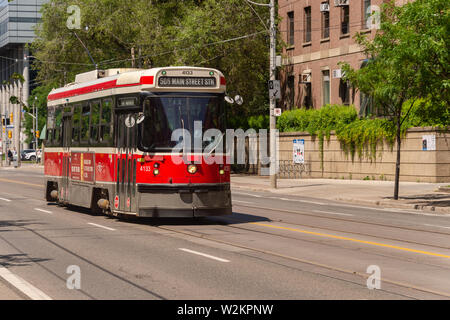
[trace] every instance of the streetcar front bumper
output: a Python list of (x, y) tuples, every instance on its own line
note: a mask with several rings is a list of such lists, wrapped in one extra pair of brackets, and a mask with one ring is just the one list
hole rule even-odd
[(143, 217), (201, 217), (210, 216), (227, 215), (232, 213), (231, 196), (230, 186), (228, 182), (225, 184), (176, 184), (164, 185), (138, 184), (137, 188), (138, 202), (138, 216)]

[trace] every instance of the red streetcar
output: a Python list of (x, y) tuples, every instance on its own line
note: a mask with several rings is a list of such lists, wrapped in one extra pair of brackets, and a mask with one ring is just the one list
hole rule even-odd
[[(214, 139), (205, 139), (200, 148), (193, 147), (187, 152), (176, 154), (172, 152), (178, 142), (172, 140), (172, 135), (176, 129), (184, 129), (192, 138), (212, 128), (225, 132), (225, 96), (226, 82), (222, 73), (215, 69), (188, 67), (169, 67), (144, 70), (130, 69), (99, 70), (77, 75), (75, 83), (53, 90), (48, 97), (47, 139), (45, 144), (46, 201), (91, 208), (95, 212), (103, 212), (114, 215), (133, 215), (141, 217), (198, 217), (231, 214), (230, 167), (225, 160), (209, 164), (201, 159), (206, 153), (211, 154)], [(225, 154), (214, 151), (215, 157), (225, 158)], [(200, 132), (197, 124), (200, 120), (202, 124)]]

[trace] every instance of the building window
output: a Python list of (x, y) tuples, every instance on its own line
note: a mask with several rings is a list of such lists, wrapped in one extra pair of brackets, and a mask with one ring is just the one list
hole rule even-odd
[(340, 78), (339, 90), (339, 94), (342, 101), (342, 104), (347, 105), (351, 104), (350, 103), (350, 86), (348, 82), (341, 79)]
[(288, 44), (292, 46), (293, 44), (294, 46), (294, 12), (292, 11), (293, 12), (288, 12)]
[(322, 73), (322, 83), (323, 101), (323, 105), (331, 104), (330, 103), (330, 71), (328, 70), (323, 70)]
[(287, 107), (288, 109), (292, 109), (294, 104), (295, 92), (295, 75), (289, 75), (287, 79), (287, 87), (288, 91), (287, 96)]
[(329, 16), (329, 11), (323, 11), (322, 14), (322, 39), (330, 38), (329, 37), (329, 27), (330, 27), (329, 23), (329, 19), (330, 15)]
[(363, 23), (363, 29), (369, 29), (370, 27), (368, 23), (371, 15), (370, 9), (371, 5), (371, 0), (362, 0), (363, 2), (362, 8), (363, 8), (362, 16), (363, 18), (362, 25)]
[(305, 7), (304, 12), (305, 21), (305, 25), (304, 29), (305, 31), (304, 42), (310, 42), (311, 40), (311, 7)]
[(341, 33), (342, 35), (346, 35), (350, 32), (349, 27), (349, 5), (345, 5), (347, 6), (342, 6), (341, 13)]

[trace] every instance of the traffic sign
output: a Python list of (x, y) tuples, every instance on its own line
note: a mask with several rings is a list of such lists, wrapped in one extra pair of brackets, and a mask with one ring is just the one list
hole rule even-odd
[(281, 90), (280, 81), (278, 80), (270, 80), (269, 83), (269, 96), (278, 100), (281, 99)]
[(274, 111), (274, 116), (278, 117), (281, 116), (282, 112), (281, 108), (275, 108)]

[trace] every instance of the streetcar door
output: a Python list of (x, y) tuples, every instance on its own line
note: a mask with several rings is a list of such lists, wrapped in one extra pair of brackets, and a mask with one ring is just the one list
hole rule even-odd
[(126, 113), (121, 113), (117, 115), (118, 125), (118, 136), (119, 152), (117, 156), (117, 177), (116, 192), (119, 197), (119, 210), (125, 212), (137, 213), (136, 194), (136, 175), (137, 159), (135, 158), (135, 154), (137, 146), (137, 127), (136, 120), (137, 114), (133, 112), (128, 112)]
[(72, 135), (71, 120), (71, 116), (64, 116), (62, 120), (61, 137), (62, 144), (63, 148), (62, 159), (62, 177), (60, 193), (60, 199), (65, 202), (69, 202), (69, 185), (70, 165), (71, 161), (70, 160), (70, 146)]

